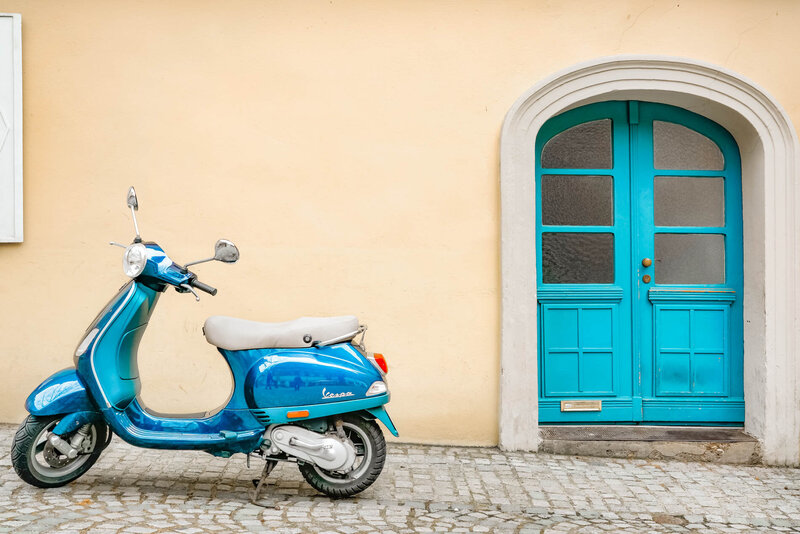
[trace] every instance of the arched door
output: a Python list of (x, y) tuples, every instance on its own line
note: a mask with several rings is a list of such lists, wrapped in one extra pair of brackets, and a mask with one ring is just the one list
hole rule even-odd
[(730, 134), (714, 122), (683, 109), (655, 103), (614, 101), (583, 106), (552, 118), (541, 128), (536, 143), (537, 290), (539, 310), (539, 409), (541, 422), (742, 423), (744, 416), (742, 365), (742, 245), (741, 168), (738, 147)]

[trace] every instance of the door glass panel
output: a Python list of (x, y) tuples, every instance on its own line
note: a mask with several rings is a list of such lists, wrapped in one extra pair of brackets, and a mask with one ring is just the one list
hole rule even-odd
[(612, 121), (608, 119), (602, 119), (577, 125), (558, 134), (549, 140), (542, 150), (541, 160), (543, 168), (612, 169)]
[(568, 233), (564, 232), (554, 233), (542, 233), (542, 269), (543, 283), (614, 283), (614, 235), (610, 233)]
[(661, 284), (715, 284), (724, 283), (725, 263), (725, 236), (718, 234), (655, 234), (655, 282)]
[(724, 178), (666, 177), (655, 177), (654, 188), (654, 217), (656, 226), (678, 226), (721, 227), (725, 225), (724, 216)]
[(697, 132), (686, 127), (675, 123), (659, 121), (653, 121), (654, 164), (654, 168), (659, 169), (688, 170), (724, 170), (724, 160), (721, 150), (711, 139)]
[(608, 226), (613, 225), (613, 178), (609, 176), (549, 175), (543, 175), (541, 186), (542, 210), (542, 225), (577, 225), (584, 226), (589, 225)]

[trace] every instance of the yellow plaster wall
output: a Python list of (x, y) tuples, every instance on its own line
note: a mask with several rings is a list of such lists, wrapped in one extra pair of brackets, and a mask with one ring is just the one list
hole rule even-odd
[(384, 352), (390, 365), (391, 411), (405, 441), (494, 445), (497, 440), (500, 290), (499, 231), (499, 132), (505, 112), (526, 89), (553, 72), (585, 60), (615, 54), (657, 54), (705, 60), (732, 69), (766, 88), (800, 123), (799, 3), (787, 1), (486, 1), (428, 2), (107, 1), (58, 2), (1, 0), (0, 11), (23, 14), (25, 243), (0, 245), (0, 421), (19, 422), (25, 395), (49, 373), (69, 365), (84, 327), (123, 281), (120, 250), (105, 243), (130, 240), (133, 228), (123, 202), (127, 187), (134, 183), (140, 196), (139, 222), (145, 238), (157, 240), (179, 262), (207, 256), (218, 236), (234, 240), (243, 256), (237, 265), (209, 264), (196, 267), (203, 280), (219, 288), (218, 297), (195, 300), (171, 291), (161, 299), (139, 353), (144, 401), (161, 411), (209, 410), (226, 399), (230, 380), (220, 355), (201, 337), (200, 326), (207, 315), (225, 314), (276, 322), (302, 315), (356, 314), (369, 325), (368, 348)]

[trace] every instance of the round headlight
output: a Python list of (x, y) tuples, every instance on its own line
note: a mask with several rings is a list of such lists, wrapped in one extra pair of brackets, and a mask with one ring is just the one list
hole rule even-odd
[(123, 269), (125, 274), (130, 277), (133, 278), (137, 277), (144, 269), (147, 259), (147, 251), (145, 245), (137, 243), (129, 246), (125, 251), (123, 258)]

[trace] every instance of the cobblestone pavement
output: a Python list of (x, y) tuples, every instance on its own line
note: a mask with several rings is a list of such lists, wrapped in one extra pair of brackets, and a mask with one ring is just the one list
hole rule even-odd
[(494, 448), (480, 448), (391, 445), (385, 470), (375, 485), (356, 498), (334, 501), (314, 493), (292, 464), (281, 464), (273, 473), (258, 506), (248, 503), (248, 493), (262, 466), (255, 462), (248, 469), (241, 454), (227, 461), (197, 452), (146, 451), (129, 446), (116, 439), (88, 474), (64, 488), (41, 490), (20, 482), (10, 464), (9, 452), (15, 427), (0, 424), (0, 531), (29, 532), (53, 531), (150, 533), (155, 532), (398, 532), (675, 532), (800, 531), (800, 469), (577, 457), (502, 452)]

